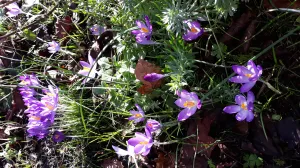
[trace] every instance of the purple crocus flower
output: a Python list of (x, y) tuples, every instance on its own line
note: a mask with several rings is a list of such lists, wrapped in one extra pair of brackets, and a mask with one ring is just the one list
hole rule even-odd
[(128, 144), (127, 145), (127, 150), (124, 150), (118, 147), (112, 145), (112, 147), (118, 155), (119, 156), (127, 156), (125, 155), (134, 156), (135, 155), (134, 150), (134, 146), (132, 146)]
[(185, 108), (179, 113), (178, 117), (178, 121), (183, 121), (185, 120), (195, 113), (197, 109), (200, 109), (202, 104), (201, 105), (201, 100), (200, 100), (195, 92), (191, 92), (191, 93), (185, 90), (182, 90), (180, 93), (178, 90), (177, 94), (180, 98), (175, 101), (175, 103), (178, 107)]
[(59, 98), (58, 94), (58, 90), (57, 88), (53, 88), (53, 87), (52, 85), (48, 85), (48, 89), (44, 89), (43, 91), (45, 95), (45, 96), (42, 97), (41, 100), (45, 100), (44, 99), (52, 101), (56, 104), (58, 103), (58, 98)]
[(60, 46), (59, 43), (58, 43), (54, 41), (50, 42), (48, 42), (49, 47), (48, 48), (49, 53), (55, 53), (59, 51), (60, 50)]
[(88, 59), (89, 63), (88, 63), (84, 61), (80, 61), (80, 63), (83, 68), (83, 69), (78, 72), (80, 74), (89, 78), (83, 79), (85, 80), (81, 83), (85, 83), (89, 81), (91, 77), (92, 78), (95, 78), (97, 72), (96, 69), (96, 67), (98, 66), (94, 65), (95, 61), (90, 54), (89, 56), (88, 54)]
[(151, 74), (147, 74), (144, 76), (144, 80), (145, 80), (149, 82), (154, 82), (160, 80), (160, 79), (165, 77), (165, 75), (161, 74), (153, 73), (149, 73)]
[(153, 144), (153, 140), (150, 132), (146, 129), (145, 128), (146, 135), (142, 133), (137, 132), (135, 133), (135, 137), (128, 140), (128, 144), (132, 146), (134, 146), (134, 153), (139, 154), (143, 154), (141, 155), (145, 156), (149, 153), (151, 148)]
[(145, 120), (144, 119), (145, 114), (142, 108), (137, 104), (135, 104), (135, 105), (138, 110), (139, 111), (130, 110), (129, 112), (133, 115), (127, 119), (129, 120), (134, 120), (134, 123), (137, 123)]
[(40, 86), (39, 80), (38, 79), (35, 74), (30, 74), (32, 75), (24, 75), (19, 77), (20, 81), (21, 79), (20, 85), (31, 86)]
[(160, 129), (161, 129), (161, 124), (157, 121), (152, 119), (148, 119), (146, 125), (146, 129), (151, 133), (152, 133)]
[(239, 75), (230, 78), (229, 80), (230, 82), (239, 83), (243, 84), (241, 88), (240, 87), (240, 92), (242, 93), (250, 91), (262, 74), (262, 68), (260, 65), (256, 66), (254, 62), (251, 60), (249, 60), (246, 67), (245, 66), (233, 65), (232, 67), (233, 71)]
[(31, 122), (26, 126), (28, 127), (27, 131), (30, 137), (33, 136), (37, 136), (39, 140), (40, 139), (41, 139), (48, 135), (49, 132), (47, 128), (48, 128), (48, 124), (47, 126), (46, 124), (42, 122), (37, 121), (35, 122)]
[(255, 97), (253, 93), (254, 92), (249, 91), (247, 94), (247, 99), (242, 95), (236, 95), (235, 99), (235, 103), (238, 105), (232, 105), (228, 106), (223, 109), (224, 112), (229, 114), (238, 113), (236, 114), (236, 118), (238, 121), (242, 121), (246, 119), (247, 122), (251, 122), (253, 120), (254, 116), (253, 112), (254, 106), (253, 102), (254, 104)]
[(21, 10), (16, 2), (10, 4), (4, 7), (7, 8), (8, 12), (6, 13), (8, 16), (9, 17), (14, 17), (20, 14), (21, 13), (23, 13), (23, 11)]
[(146, 24), (138, 20), (137, 19), (136, 24), (140, 29), (138, 30), (133, 30), (132, 33), (133, 34), (136, 36), (136, 42), (143, 45), (158, 44), (158, 43), (151, 40), (152, 30), (152, 26), (150, 22), (150, 20), (148, 16), (145, 16), (145, 20)]
[(90, 32), (91, 31), (93, 35), (97, 35), (97, 36), (103, 33), (105, 29), (104, 28), (99, 26), (100, 25), (94, 25), (90, 28)]
[(145, 20), (146, 24), (145, 24), (142, 22), (138, 20), (137, 19), (136, 24), (140, 29), (138, 30), (134, 30), (133, 29), (132, 34), (136, 35), (140, 34), (144, 34), (146, 36), (150, 35), (151, 37), (152, 31), (152, 26), (150, 22), (150, 20), (148, 16), (145, 16)]
[(19, 90), (22, 97), (25, 98), (25, 97), (28, 98), (33, 98), (33, 97), (36, 93), (34, 89), (27, 87), (22, 87), (17, 89)]
[(191, 22), (185, 22), (188, 26), (189, 28), (185, 34), (183, 35), (183, 39), (187, 41), (191, 41), (196, 39), (203, 34), (204, 30), (205, 29), (201, 28), (201, 26), (199, 22), (197, 21), (193, 21)]
[(53, 133), (52, 140), (55, 142), (60, 142), (64, 140), (65, 139), (65, 135), (61, 132), (60, 131), (56, 131)]

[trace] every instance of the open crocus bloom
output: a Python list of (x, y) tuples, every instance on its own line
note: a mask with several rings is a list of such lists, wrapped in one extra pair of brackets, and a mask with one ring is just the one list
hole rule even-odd
[(149, 73), (151, 74), (147, 74), (144, 76), (144, 80), (150, 82), (154, 82), (161, 79), (162, 78), (166, 76), (162, 74), (153, 73)]
[(27, 74), (19, 77), (20, 81), (21, 79), (20, 85), (31, 86), (40, 86), (40, 85), (39, 81), (35, 74), (27, 75)]
[(53, 41), (52, 42), (48, 42), (49, 47), (48, 48), (49, 53), (55, 53), (60, 50), (60, 46), (57, 42)]
[(94, 25), (90, 28), (90, 32), (91, 31), (93, 35), (99, 35), (104, 32), (105, 29), (104, 28), (99, 26), (100, 25)]
[(89, 81), (91, 77), (92, 78), (96, 78), (95, 77), (97, 73), (96, 68), (98, 66), (94, 65), (95, 61), (89, 53), (88, 58), (89, 63), (88, 63), (84, 61), (80, 61), (80, 63), (83, 68), (83, 69), (78, 72), (80, 74), (89, 78), (83, 79), (85, 80), (81, 83), (85, 83)]
[(136, 36), (136, 42), (140, 44), (145, 45), (158, 44), (158, 43), (151, 40), (152, 30), (152, 26), (150, 22), (150, 20), (148, 16), (145, 16), (145, 20), (146, 24), (138, 20), (137, 19), (136, 24), (139, 28), (139, 30), (133, 30), (132, 33), (133, 34)]
[(134, 120), (134, 123), (137, 123), (145, 120), (144, 119), (145, 114), (141, 107), (137, 104), (135, 104), (135, 105), (138, 110), (139, 111), (130, 110), (130, 113), (133, 115), (127, 119), (129, 120)]
[(21, 13), (23, 13), (21, 9), (19, 7), (16, 2), (10, 4), (4, 7), (7, 8), (8, 12), (6, 14), (9, 16), (7, 17), (12, 17), (16, 16)]
[(132, 146), (128, 144), (127, 145), (127, 150), (124, 150), (118, 147), (114, 146), (112, 146), (112, 147), (118, 155), (119, 156), (127, 156), (125, 155), (134, 156), (135, 155), (134, 150), (134, 146)]
[(201, 101), (198, 97), (196, 93), (192, 92), (191, 93), (185, 90), (183, 90), (177, 93), (180, 98), (175, 101), (175, 103), (178, 107), (185, 108), (179, 113), (178, 117), (178, 121), (183, 121), (190, 117), (192, 115), (196, 112), (196, 110), (201, 108)]
[(250, 91), (262, 74), (262, 68), (260, 65), (256, 66), (254, 62), (251, 60), (249, 60), (246, 67), (245, 66), (233, 65), (232, 67), (233, 71), (239, 75), (230, 78), (229, 80), (230, 82), (239, 83), (243, 84), (241, 88), (240, 87), (240, 92), (242, 93)]
[(190, 22), (186, 22), (186, 24), (187, 24), (189, 28), (185, 34), (183, 35), (183, 39), (187, 41), (191, 41), (196, 39), (203, 34), (204, 30), (205, 29), (201, 28), (201, 26), (199, 22), (197, 21), (194, 21)]
[(242, 121), (246, 119), (247, 122), (251, 122), (253, 120), (254, 116), (253, 112), (254, 106), (253, 102), (254, 104), (255, 97), (253, 93), (254, 92), (249, 91), (247, 94), (247, 99), (242, 95), (236, 95), (235, 99), (235, 103), (238, 105), (231, 105), (224, 108), (223, 111), (226, 113), (231, 114), (238, 113), (236, 114), (236, 118), (238, 121)]
[(137, 132), (135, 133), (135, 137), (128, 140), (128, 144), (132, 146), (134, 146), (134, 153), (139, 154), (143, 154), (141, 155), (145, 156), (149, 153), (151, 148), (153, 144), (153, 142), (151, 134), (147, 129), (145, 129), (146, 135), (142, 133)]
[(146, 129), (151, 133), (156, 131), (160, 129), (161, 129), (161, 124), (157, 121), (152, 119), (148, 119), (146, 125)]
[(152, 26), (150, 22), (150, 20), (148, 16), (145, 16), (145, 20), (146, 24), (145, 24), (142, 22), (138, 20), (137, 19), (136, 24), (139, 28), (139, 30), (133, 30), (132, 33), (133, 34), (135, 35), (142, 34), (145, 36), (149, 36), (150, 35), (151, 37), (152, 31)]
[(59, 131), (55, 131), (52, 137), (52, 140), (55, 142), (60, 142), (64, 140), (65, 139), (65, 135), (61, 132)]

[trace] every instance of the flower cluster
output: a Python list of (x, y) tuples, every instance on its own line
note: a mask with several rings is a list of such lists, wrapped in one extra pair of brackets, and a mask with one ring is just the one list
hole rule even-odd
[[(143, 45), (158, 44), (158, 43), (151, 40), (152, 32), (152, 26), (150, 22), (150, 20), (148, 16), (145, 16), (145, 23), (142, 22), (138, 20), (137, 19), (136, 24), (139, 29), (138, 30), (134, 30), (133, 29), (132, 34), (136, 36), (136, 42)], [(203, 34), (204, 30), (198, 21), (194, 21), (188, 22), (190, 21), (186, 21), (183, 23), (187, 24), (188, 28), (183, 36), (183, 39), (187, 41), (191, 41), (196, 39)]]
[(58, 88), (53, 88), (50, 84), (47, 89), (43, 89), (43, 94), (39, 101), (36, 97), (40, 97), (33, 87), (41, 86), (37, 77), (33, 74), (29, 75), (20, 76), (20, 81), (21, 79), (19, 91), (22, 96), (24, 103), (28, 108), (23, 112), (28, 115), (29, 121), (27, 127), (27, 131), (30, 136), (35, 136), (41, 139), (48, 135), (49, 131), (48, 128), (53, 124), (58, 104)]
[(230, 114), (237, 113), (236, 118), (238, 121), (242, 121), (246, 119), (247, 122), (251, 122), (254, 118), (254, 113), (253, 115), (255, 97), (252, 91), (250, 91), (256, 83), (262, 74), (262, 68), (260, 65), (256, 66), (254, 62), (251, 60), (249, 60), (246, 67), (245, 66), (233, 65), (232, 68), (234, 72), (239, 75), (233, 77), (229, 79), (230, 82), (239, 83), (243, 84), (241, 88), (240, 87), (240, 92), (243, 93), (247, 92), (247, 99), (242, 95), (236, 95), (235, 100), (236, 105), (232, 105), (228, 106), (223, 109), (224, 112)]
[(100, 35), (105, 31), (104, 27), (99, 27), (101, 26), (94, 24), (96, 25), (93, 25), (90, 29), (90, 30), (93, 36), (94, 35), (99, 36)]
[[(135, 132), (135, 137), (131, 138), (127, 141), (127, 151), (122, 149), (115, 146), (112, 146), (113, 148), (119, 156), (123, 156), (128, 155), (134, 157), (136, 153), (137, 154), (140, 154), (144, 156), (148, 155), (152, 146), (154, 143), (153, 139), (152, 134), (153, 133), (161, 129), (161, 124), (157, 121), (152, 119), (148, 119), (146, 123), (145, 129), (145, 133)], [(145, 117), (145, 114), (142, 108), (137, 104), (135, 104), (135, 105), (138, 110), (138, 111), (131, 110), (130, 113), (133, 115), (127, 119), (132, 120), (136, 123), (143, 121), (144, 121)]]

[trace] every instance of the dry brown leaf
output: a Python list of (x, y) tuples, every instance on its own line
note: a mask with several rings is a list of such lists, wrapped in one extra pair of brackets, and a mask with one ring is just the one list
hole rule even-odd
[(122, 162), (116, 159), (105, 159), (101, 165), (101, 167), (106, 168), (124, 168), (124, 165), (123, 167)]
[(169, 153), (166, 154), (162, 152), (158, 152), (158, 158), (155, 160), (156, 164), (156, 168), (171, 168), (175, 167), (175, 156), (173, 154)]
[(160, 87), (161, 83), (162, 85), (162, 80), (160, 80), (153, 82), (149, 82), (144, 80), (144, 76), (147, 74), (152, 73), (162, 73), (159, 67), (142, 59), (139, 59), (135, 69), (135, 74), (137, 79), (141, 81), (144, 85), (137, 90), (142, 94), (147, 94), (152, 92), (153, 90), (154, 89)]
[(66, 17), (57, 21), (55, 25), (56, 31), (56, 36), (60, 39), (61, 39), (67, 36), (67, 34), (71, 31), (73, 23), (72, 25), (72, 21), (70, 16), (66, 16)]
[(292, 4), (291, 0), (271, 0), (274, 5), (274, 7), (270, 2), (270, 0), (264, 0), (264, 7), (267, 9), (282, 8), (294, 8), (292, 9), (300, 8), (300, 1), (296, 1), (293, 3)]

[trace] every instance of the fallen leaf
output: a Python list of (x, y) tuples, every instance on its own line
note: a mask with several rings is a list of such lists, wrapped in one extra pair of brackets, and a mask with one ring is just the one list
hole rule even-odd
[(61, 39), (67, 36), (68, 32), (69, 34), (72, 28), (72, 21), (70, 16), (66, 16), (66, 17), (57, 21), (55, 25), (56, 31), (55, 35), (60, 39)]
[(144, 80), (144, 76), (147, 74), (152, 73), (162, 73), (159, 67), (142, 59), (139, 59), (135, 69), (135, 74), (137, 79), (141, 81), (144, 85), (139, 88), (138, 91), (142, 94), (147, 94), (152, 92), (153, 90), (154, 89), (160, 87), (161, 83), (162, 83), (162, 79), (154, 82), (149, 82)]
[(236, 122), (236, 124), (234, 128), (233, 127), (233, 131), (241, 134), (247, 134), (248, 132), (248, 122), (244, 121), (240, 122)]
[(124, 165), (123, 167), (122, 162), (114, 158), (115, 159), (105, 159), (101, 165), (103, 168), (124, 168)]
[[(290, 8), (295, 9), (300, 7), (300, 1), (295, 1), (294, 4), (291, 0), (264, 0), (264, 7), (267, 9), (285, 8)], [(271, 3), (269, 2), (271, 1)]]
[(175, 157), (174, 155), (170, 153), (158, 152), (158, 157), (156, 160), (155, 158), (156, 168), (174, 168), (175, 166)]

